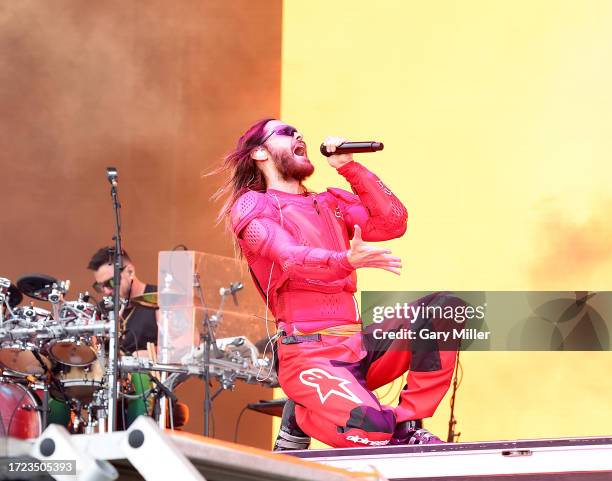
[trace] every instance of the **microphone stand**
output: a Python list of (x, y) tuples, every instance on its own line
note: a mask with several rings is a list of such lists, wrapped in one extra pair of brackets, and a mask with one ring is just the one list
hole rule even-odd
[(123, 263), (122, 257), (120, 205), (117, 192), (117, 169), (110, 167), (107, 170), (107, 177), (111, 185), (111, 195), (115, 217), (115, 224), (116, 230), (113, 239), (115, 241), (113, 301), (113, 309), (109, 312), (110, 330), (108, 377), (108, 432), (114, 432), (116, 429), (117, 411), (118, 387), (119, 383), (118, 374), (118, 347), (119, 325), (120, 295), (120, 287), (121, 271)]
[(201, 339), (203, 342), (203, 367), (204, 389), (204, 435), (209, 437), (209, 422), (212, 400), (210, 389), (210, 349), (213, 348), (213, 356), (217, 359), (221, 357), (215, 337), (212, 323), (205, 304), (200, 278), (198, 272), (194, 276), (194, 287), (197, 291), (200, 302), (204, 310), (204, 318), (202, 322), (205, 333), (201, 333)]
[(455, 432), (457, 421), (455, 417), (455, 403), (456, 395), (458, 387), (458, 373), (460, 365), (459, 360), (461, 349), (461, 341), (460, 339), (455, 362), (455, 366), (453, 383), (453, 387), (450, 405), (450, 415), (447, 439), (448, 443), (456, 442), (461, 434), (460, 432)]

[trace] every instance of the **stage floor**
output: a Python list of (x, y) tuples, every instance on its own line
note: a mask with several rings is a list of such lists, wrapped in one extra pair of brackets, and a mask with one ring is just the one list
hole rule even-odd
[(351, 471), (363, 471), (374, 468), (387, 479), (399, 481), (417, 480), (426, 481), (487, 479), (499, 476), (509, 480), (518, 479), (522, 481), (551, 480), (586, 480), (591, 481), (612, 480), (612, 437), (593, 437), (585, 438), (543, 439), (507, 441), (478, 442), (423, 446), (392, 446), (296, 451), (289, 454), (304, 459)]
[[(76, 460), (78, 476), (62, 476), (53, 478), (58, 480), (99, 479), (116, 479), (105, 474), (116, 470), (120, 480), (181, 481), (223, 480), (240, 481), (333, 481), (378, 480), (461, 481), (499, 478), (524, 481), (575, 480), (595, 481), (612, 480), (612, 437), (601, 437), (460, 443), (443, 445), (371, 447), (300, 451), (276, 453), (194, 435), (160, 430), (150, 418), (141, 417), (125, 432), (70, 436), (64, 428), (52, 425), (36, 440), (26, 441), (9, 438), (0, 438), (0, 479), (53, 479), (45, 475), (24, 477), (10, 476), (7, 467), (10, 462), (40, 460)], [(45, 457), (43, 445), (49, 446), (51, 440), (54, 447), (52, 454)]]

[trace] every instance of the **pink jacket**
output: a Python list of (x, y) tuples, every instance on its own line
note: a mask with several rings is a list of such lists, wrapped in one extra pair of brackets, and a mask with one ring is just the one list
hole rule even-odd
[(296, 327), (302, 332), (311, 332), (328, 327), (361, 322), (354, 295), (356, 291), (356, 272), (346, 259), (355, 224), (361, 226), (363, 241), (384, 241), (402, 236), (406, 230), (407, 212), (400, 200), (371, 172), (357, 162), (350, 162), (337, 170), (351, 185), (356, 195), (341, 189), (329, 188), (323, 193), (290, 194), (270, 189), (265, 193), (249, 191), (238, 198), (231, 210), (231, 223), (258, 287), (265, 300), (267, 292), (269, 306), (280, 327), (290, 335)]

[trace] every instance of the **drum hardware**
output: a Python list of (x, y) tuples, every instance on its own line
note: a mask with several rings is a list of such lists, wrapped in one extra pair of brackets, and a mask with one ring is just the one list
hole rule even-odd
[(61, 319), (61, 305), (63, 302), (63, 297), (65, 293), (69, 290), (70, 280), (65, 281), (61, 281), (58, 283), (53, 283), (51, 287), (51, 291), (47, 294), (47, 299), (51, 304), (53, 316), (54, 319)]
[[(58, 362), (72, 366), (83, 367), (88, 366), (96, 360), (97, 356), (91, 337), (83, 331), (73, 331), (72, 336), (60, 338), (51, 342), (48, 348), (49, 355)], [(58, 325), (65, 327), (83, 327), (95, 322), (99, 316), (96, 306), (85, 302), (84, 299), (88, 294), (79, 294), (79, 301), (74, 301), (64, 302), (60, 310), (60, 316), (58, 320)]]
[(60, 316), (60, 309), (64, 294), (69, 290), (70, 284), (70, 280), (61, 281), (53, 277), (43, 274), (29, 274), (20, 277), (17, 281), (16, 285), (19, 290), (27, 296), (37, 300), (46, 301), (51, 303), (52, 307), (53, 318), (57, 320)]
[(51, 364), (45, 356), (40, 354), (42, 345), (35, 335), (41, 329), (47, 324), (50, 317), (50, 312), (33, 306), (22, 306), (14, 309), (10, 318), (0, 328), (0, 367), (10, 370), (24, 376), (31, 375), (40, 376), (45, 374)]
[(0, 317), (2, 314), (2, 304), (7, 303), (9, 310), (15, 307), (20, 304), (23, 298), (22, 294), (19, 290), (16, 285), (12, 284), (9, 279), (5, 278), (0, 278)]
[[(259, 384), (263, 383), (256, 380), (259, 369), (259, 365), (267, 366), (270, 361), (264, 357), (264, 359), (258, 358), (254, 365), (250, 357), (239, 360), (235, 354), (227, 354), (228, 359), (210, 359), (208, 367), (211, 375), (220, 378), (225, 375), (228, 379), (233, 376), (248, 383)], [(187, 375), (194, 375), (200, 377), (204, 377), (204, 369), (201, 362), (196, 362), (192, 364), (176, 365), (158, 364), (148, 359), (129, 356), (123, 356), (120, 360), (120, 369), (124, 372), (128, 373), (133, 372), (141, 372), (146, 373), (152, 371), (182, 374)], [(267, 385), (274, 385), (277, 377), (273, 375), (263, 384)]]
[(65, 281), (61, 281), (53, 284), (47, 300), (52, 304), (57, 304), (61, 302), (65, 293), (69, 290), (70, 283), (69, 279)]
[[(74, 432), (110, 431), (110, 368), (104, 342), (95, 342), (96, 337), (107, 340), (112, 327), (100, 306), (91, 303), (88, 293), (81, 294), (73, 301), (63, 299), (70, 283), (40, 273), (20, 277), (17, 283), (25, 295), (34, 299), (51, 302), (53, 312), (32, 305), (18, 306), (24, 296), (8, 279), (0, 278), (0, 317), (0, 348), (0, 389), (9, 396), (8, 405), (0, 395), (0, 420), (6, 423), (0, 427), (23, 438), (34, 437), (51, 422), (59, 422)], [(215, 340), (214, 331), (221, 320), (224, 300), (239, 283), (233, 283), (229, 289), (221, 289), (221, 302), (218, 310), (203, 318), (203, 341), (185, 365), (160, 364), (153, 360), (131, 358), (125, 355), (120, 363), (121, 372), (164, 373), (151, 387), (136, 395), (128, 394), (126, 387), (118, 391), (118, 396), (130, 400), (154, 395), (158, 400), (156, 410), (162, 420), (167, 418), (164, 414), (165, 399), (176, 401), (173, 391), (176, 384), (193, 375), (209, 380), (215, 376), (221, 387), (212, 395), (208, 393), (208, 406), (224, 390), (233, 390), (238, 379), (257, 384), (258, 367), (269, 364), (267, 359), (260, 359), (256, 347), (244, 336)], [(149, 306), (157, 306), (158, 297), (155, 293), (139, 302), (149, 302)], [(195, 278), (194, 287), (199, 289), (200, 305), (204, 305), (199, 279)], [(120, 380), (119, 371), (116, 371), (116, 380)], [(169, 291), (166, 295), (180, 295)]]
[(3, 326), (6, 314), (12, 317), (12, 308), (19, 304), (23, 297), (17, 288), (6, 278), (0, 278), (0, 327)]
[(4, 328), (0, 328), (0, 342), (5, 341), (10, 341), (24, 339), (28, 339), (34, 337), (39, 340), (60, 339), (69, 335), (84, 334), (103, 336), (107, 335), (110, 329), (109, 323), (105, 322), (98, 322), (88, 325), (74, 326), (48, 325), (42, 328), (32, 327), (17, 327), (12, 329)]

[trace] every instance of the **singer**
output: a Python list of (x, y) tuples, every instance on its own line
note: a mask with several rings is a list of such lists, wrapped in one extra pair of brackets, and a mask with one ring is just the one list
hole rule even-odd
[[(369, 267), (400, 274), (401, 260), (388, 250), (368, 243), (401, 237), (406, 231), (407, 211), (398, 198), (372, 172), (353, 160), (352, 154), (332, 155), (327, 158), (328, 164), (349, 182), (354, 194), (335, 187), (320, 193), (310, 192), (302, 182), (315, 172), (303, 138), (296, 128), (274, 119), (264, 119), (251, 126), (239, 140), (236, 148), (226, 156), (222, 170), (228, 172), (227, 181), (213, 198), (227, 194), (228, 198), (217, 219), (229, 222), (238, 245), (248, 262), (254, 281), (276, 320), (278, 331), (277, 348), (279, 381), (285, 393), (294, 402), (287, 404), (275, 449), (300, 449), (308, 446), (310, 435), (333, 447), (351, 447), (367, 445), (441, 443), (440, 439), (418, 426), (417, 421), (433, 414), (450, 385), (456, 352), (434, 352), (435, 359), (410, 370), (397, 407), (382, 406), (372, 392), (410, 369), (411, 351), (366, 351), (363, 346), (359, 311), (355, 298), (357, 269)], [(345, 139), (329, 136), (324, 143), (328, 152), (333, 152)]]

